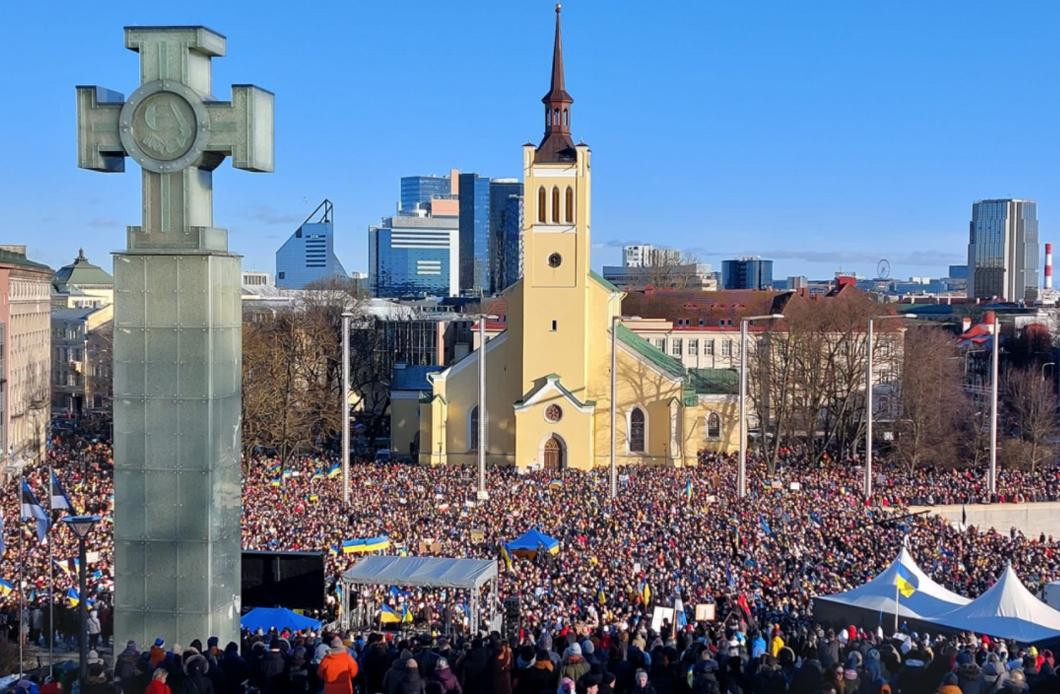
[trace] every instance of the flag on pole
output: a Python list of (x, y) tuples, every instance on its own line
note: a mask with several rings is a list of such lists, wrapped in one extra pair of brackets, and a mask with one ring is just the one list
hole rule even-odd
[(693, 493), (693, 484), (690, 478), (686, 483), (684, 491), (686, 499), (686, 503), (690, 503), (692, 499)]
[(895, 582), (898, 591), (903, 596), (908, 598), (914, 594), (918, 587), (918, 579), (914, 574), (901, 564), (899, 562), (895, 576)]
[(0, 579), (0, 596), (6, 596), (10, 594), (14, 589), (14, 585), (10, 582), (4, 579)]
[(38, 540), (43, 542), (46, 536), (49, 526), (48, 516), (44, 509), (37, 500), (30, 488), (27, 482), (23, 479), (21, 490), (21, 520), (37, 520), (37, 532)]
[(76, 513), (55, 472), (52, 470), (50, 474), (50, 498), (51, 510), (65, 510), (72, 514)]
[(75, 607), (80, 604), (80, 600), (79, 591), (72, 587), (67, 590), (66, 597), (67, 601), (70, 607)]
[(768, 522), (765, 518), (764, 515), (760, 515), (760, 525), (763, 531), (766, 535), (771, 537), (773, 536), (773, 532)]
[(643, 582), (641, 586), (641, 595), (643, 602), (645, 606), (649, 606), (651, 601), (652, 592), (650, 587), (647, 582)]
[(676, 627), (681, 628), (685, 627), (688, 623), (683, 602), (678, 594), (674, 599), (673, 609), (674, 611), (674, 623)]

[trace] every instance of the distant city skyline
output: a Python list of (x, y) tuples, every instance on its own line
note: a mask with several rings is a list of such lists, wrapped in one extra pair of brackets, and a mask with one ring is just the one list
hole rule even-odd
[[(1053, 241), (1059, 194), (1060, 137), (1050, 116), (1060, 108), (1060, 57), (1049, 49), (1060, 6), (1026, 3), (899, 8), (827, 2), (812, 5), (658, 7), (576, 0), (563, 8), (569, 86), (578, 101), (571, 131), (593, 147), (595, 175), (593, 222), (593, 267), (621, 264), (621, 246), (641, 241), (678, 248), (720, 268), (722, 259), (752, 255), (774, 260), (774, 276), (829, 277), (840, 271), (872, 277), (879, 260), (889, 259), (892, 277), (945, 276), (948, 265), (965, 262), (970, 205), (978, 199), (1014, 197), (1037, 200), (1041, 243)], [(482, 1), (456, 6), (321, 3), (291, 11), (286, 5), (189, 3), (173, 10), (126, 2), (64, 8), (64, 22), (55, 22), (47, 6), (10, 7), (8, 22), (48, 29), (49, 39), (77, 54), (43, 50), (34, 31), (13, 32), (8, 43), (23, 65), (8, 75), (9, 104), (0, 121), (11, 134), (9, 175), (0, 193), (4, 214), (0, 242), (28, 244), (29, 257), (58, 269), (82, 246), (91, 260), (110, 270), (109, 253), (124, 246), (124, 226), (139, 221), (139, 176), (97, 176), (75, 167), (74, 84), (96, 83), (129, 94), (137, 84), (137, 56), (121, 48), (123, 24), (205, 24), (229, 37), (229, 57), (215, 61), (215, 98), (228, 99), (228, 84), (250, 80), (277, 93), (276, 175), (238, 176), (227, 163), (216, 173), (215, 225), (231, 230), (231, 249), (244, 256), (243, 269), (273, 271), (273, 254), (322, 197), (335, 202), (335, 252), (348, 271), (368, 269), (367, 227), (396, 210), (399, 177), (462, 170), (517, 177), (523, 141), (536, 140), (548, 47), (522, 37), (550, 31), (552, 2), (499, 4)], [(460, 45), (438, 46), (438, 35), (462, 36), (491, 61), (462, 61)], [(427, 64), (446, 64), (445, 75), (409, 82)], [(401, 28), (402, 42), (375, 41), (386, 29)], [(983, 35), (1019, 50), (997, 51), (980, 40)], [(989, 84), (1004, 84), (1004, 98), (993, 98)], [(477, 84), (469, 94), (459, 95), (452, 85)]]

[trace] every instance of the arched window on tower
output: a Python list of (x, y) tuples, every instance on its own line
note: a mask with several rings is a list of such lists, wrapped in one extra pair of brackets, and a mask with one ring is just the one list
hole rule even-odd
[(547, 219), (546, 214), (546, 192), (545, 187), (541, 186), (538, 193), (538, 213), (537, 215), (539, 223), (545, 223)]
[(721, 433), (721, 423), (720, 416), (716, 413), (711, 412), (707, 418), (707, 434), (706, 438), (709, 440), (716, 440), (720, 439)]
[(630, 452), (642, 453), (645, 452), (645, 440), (646, 420), (644, 411), (640, 407), (636, 407), (630, 412), (629, 419), (629, 433), (628, 446)]
[(569, 121), (569, 110), (565, 108), (563, 110), (563, 117), (564, 125), (568, 128), (570, 124)]
[(574, 193), (572, 187), (568, 186), (565, 193), (565, 221), (568, 223), (574, 223)]
[(553, 223), (560, 223), (560, 195), (558, 187), (554, 186), (552, 190), (552, 199), (551, 203), (552, 207), (552, 213), (551, 218)]

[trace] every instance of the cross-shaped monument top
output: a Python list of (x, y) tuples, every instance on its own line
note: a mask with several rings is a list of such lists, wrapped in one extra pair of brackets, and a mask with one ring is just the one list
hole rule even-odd
[(137, 228), (130, 229), (129, 245), (177, 248), (206, 245), (217, 251), (218, 235), (208, 233), (212, 228), (212, 171), (229, 155), (236, 168), (269, 173), (274, 168), (274, 94), (253, 85), (233, 85), (231, 102), (215, 101), (212, 97), (211, 58), (225, 55), (226, 37), (201, 26), (125, 27), (125, 47), (140, 53), (140, 85), (126, 101), (119, 93), (93, 86), (77, 86), (78, 138), (78, 166), (102, 172), (124, 172), (124, 156), (131, 156), (143, 168), (143, 238), (136, 239)]

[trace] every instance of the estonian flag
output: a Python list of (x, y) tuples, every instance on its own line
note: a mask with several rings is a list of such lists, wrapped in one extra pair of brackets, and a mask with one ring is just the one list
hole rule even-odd
[(51, 510), (64, 510), (72, 514), (76, 513), (57, 476), (53, 469), (50, 476), (51, 480), (50, 499)]
[(907, 598), (911, 597), (916, 591), (918, 587), (918, 580), (916, 576), (903, 565), (898, 564), (895, 579), (895, 583), (900, 594)]
[(46, 536), (49, 526), (48, 516), (44, 509), (37, 500), (26, 481), (23, 479), (21, 490), (21, 520), (37, 520), (37, 532), (38, 540), (43, 542)]

